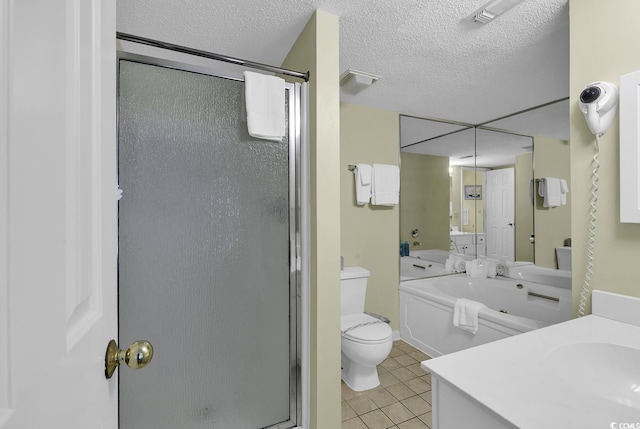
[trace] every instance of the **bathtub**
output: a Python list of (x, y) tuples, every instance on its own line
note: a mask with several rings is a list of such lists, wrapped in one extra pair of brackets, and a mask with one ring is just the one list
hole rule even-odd
[(439, 276), (447, 274), (444, 263), (408, 256), (404, 256), (400, 258), (400, 280), (403, 281), (421, 278)]
[[(542, 284), (524, 280), (501, 277), (491, 278), (471, 278), (463, 274), (421, 279), (400, 282), (400, 330), (401, 338), (431, 356), (436, 357), (565, 321), (571, 319), (571, 289)], [(484, 303), (489, 307), (479, 312), (479, 330), (475, 335), (453, 326), (453, 308), (457, 298), (464, 298)]]
[[(452, 274), (445, 270), (445, 265), (446, 259), (452, 254), (448, 251), (433, 249), (428, 250), (419, 250), (411, 251), (409, 256), (404, 256), (400, 258), (400, 280), (403, 281), (421, 278), (440, 276), (448, 274)], [(467, 257), (460, 255), (471, 261), (472, 257)]]

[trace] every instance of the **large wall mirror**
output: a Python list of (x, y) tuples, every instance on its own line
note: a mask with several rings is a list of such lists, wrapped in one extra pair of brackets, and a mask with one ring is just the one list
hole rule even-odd
[(570, 188), (568, 132), (568, 99), (555, 102), (479, 125), (420, 118), (400, 115), (401, 196), (400, 201), (400, 221), (401, 257), (401, 270), (401, 280), (450, 274), (444, 268), (444, 261), (452, 252), (469, 258), (486, 257), (512, 262), (521, 261), (556, 269), (555, 248), (570, 242), (570, 201), (559, 207), (547, 207), (538, 190), (540, 181), (551, 177), (566, 180)]

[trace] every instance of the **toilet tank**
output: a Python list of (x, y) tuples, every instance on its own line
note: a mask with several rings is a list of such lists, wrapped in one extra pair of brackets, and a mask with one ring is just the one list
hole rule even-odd
[(571, 247), (556, 247), (556, 253), (558, 266), (558, 270), (571, 271)]
[(341, 315), (355, 314), (364, 312), (364, 308), (366, 295), (367, 283), (370, 273), (369, 271), (361, 267), (346, 267), (341, 272), (341, 279), (340, 283), (341, 289)]

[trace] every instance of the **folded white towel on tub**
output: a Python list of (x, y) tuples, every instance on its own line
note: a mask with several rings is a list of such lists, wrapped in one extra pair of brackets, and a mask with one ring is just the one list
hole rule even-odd
[(486, 308), (486, 304), (462, 298), (456, 300), (454, 307), (453, 320), (453, 325), (473, 334), (477, 334), (479, 326), (478, 315), (481, 309)]
[(453, 273), (464, 273), (466, 270), (466, 260), (459, 256), (454, 255), (450, 255), (445, 262), (445, 271)]

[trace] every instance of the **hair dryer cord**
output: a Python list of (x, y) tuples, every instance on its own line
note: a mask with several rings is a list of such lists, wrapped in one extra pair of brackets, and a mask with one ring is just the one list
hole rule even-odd
[(599, 177), (598, 175), (600, 164), (598, 159), (600, 150), (600, 144), (599, 135), (595, 134), (596, 144), (596, 152), (593, 158), (593, 162), (594, 168), (592, 173), (593, 181), (592, 181), (590, 218), (589, 223), (587, 247), (587, 256), (585, 277), (580, 297), (578, 308), (578, 318), (585, 315), (586, 304), (590, 293), (590, 285), (593, 273), (593, 266), (595, 243), (596, 222), (597, 216), (596, 217), (598, 196), (597, 197)]

